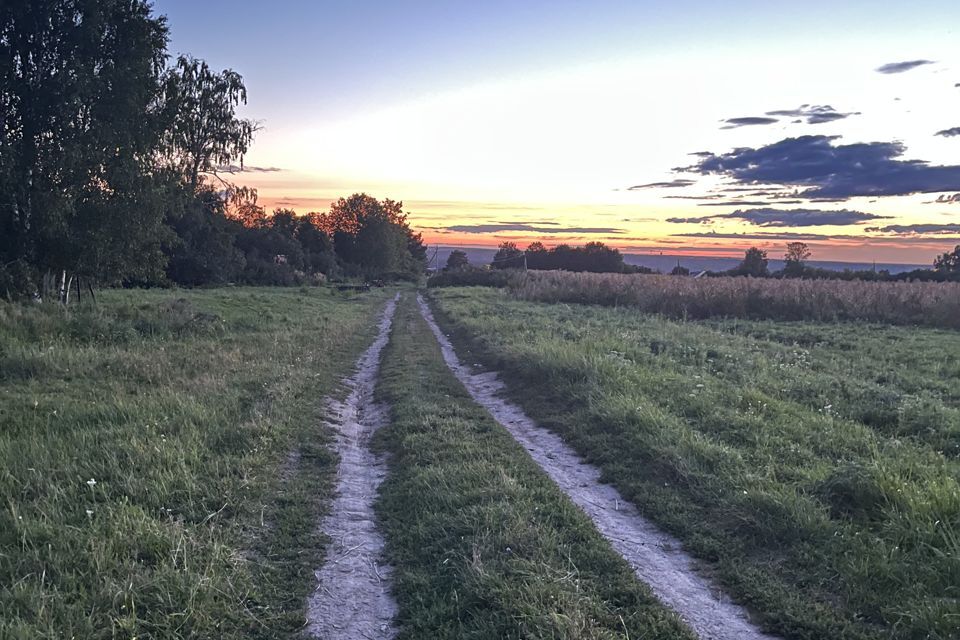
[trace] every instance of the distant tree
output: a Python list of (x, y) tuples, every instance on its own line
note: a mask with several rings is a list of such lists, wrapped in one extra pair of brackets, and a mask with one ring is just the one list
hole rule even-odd
[(784, 257), (785, 263), (784, 270), (784, 275), (788, 277), (798, 277), (803, 275), (805, 266), (804, 263), (812, 255), (806, 243), (800, 242), (791, 242), (786, 245), (786, 252)]
[(934, 270), (938, 272), (946, 274), (951, 277), (960, 275), (960, 245), (957, 245), (954, 250), (945, 253), (937, 257), (934, 262)]
[(608, 247), (602, 242), (588, 242), (581, 250), (583, 258), (581, 265), (583, 271), (596, 272), (622, 272), (624, 265), (622, 256), (618, 250), (614, 248)]
[(745, 253), (744, 258), (740, 264), (730, 272), (733, 275), (738, 275), (756, 277), (765, 277), (769, 274), (768, 269), (768, 260), (766, 251), (755, 247), (750, 247)]
[(519, 249), (515, 243), (506, 241), (499, 245), (498, 250), (494, 256), (490, 266), (496, 269), (523, 268), (524, 264), (524, 252)]
[(257, 127), (253, 121), (237, 117), (236, 108), (247, 101), (247, 93), (241, 75), (229, 69), (218, 73), (211, 70), (206, 62), (187, 56), (180, 56), (174, 67), (166, 73), (163, 84), (164, 113), (166, 120), (165, 149), (167, 158), (180, 172), (191, 187), (196, 189), (204, 172), (215, 172), (218, 166), (229, 164), (239, 158), (242, 166), (242, 158), (248, 149)]
[(466, 252), (459, 250), (454, 250), (449, 255), (446, 262), (446, 270), (458, 270), (463, 269), (469, 266), (469, 260)]
[(671, 270), (671, 275), (685, 276), (689, 276), (690, 272), (689, 268), (681, 266), (680, 263)]
[(545, 247), (542, 242), (536, 241), (527, 246), (526, 252), (528, 269), (547, 270), (553, 268), (552, 263), (553, 254)]

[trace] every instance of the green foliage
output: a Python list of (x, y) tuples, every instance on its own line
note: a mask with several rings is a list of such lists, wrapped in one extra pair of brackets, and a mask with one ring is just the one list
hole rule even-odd
[(141, 0), (105, 0), (101, 2), (74, 2), (66, 0), (39, 0), (35, 2), (5, 2), (0, 7), (0, 189), (4, 201), (0, 207), (0, 265), (19, 261), (34, 273), (67, 270), (113, 283), (128, 275), (139, 277), (156, 275), (161, 269), (163, 179), (149, 172), (151, 158), (159, 146), (162, 129), (158, 97), (159, 81), (164, 61), (167, 32), (165, 20), (151, 16), (150, 4)]
[(472, 286), (506, 287), (524, 272), (515, 270), (479, 268), (466, 268), (455, 270), (446, 270), (432, 275), (427, 282), (427, 287)]
[(0, 499), (0, 638), (272, 638), (293, 636), (303, 626), (305, 600), (315, 586), (312, 570), (321, 562), (324, 542), (316, 530), (319, 513), (331, 491), (337, 461), (326, 448), (333, 433), (324, 424), (324, 396), (333, 393), (375, 328), (375, 313), (386, 296), (379, 293), (349, 298), (314, 289), (305, 291), (236, 288), (190, 292), (104, 291), (94, 306), (0, 304)]
[(377, 512), (381, 516), (400, 609), (401, 638), (419, 639), (492, 638), (590, 639), (620, 638), (681, 639), (692, 637), (689, 631), (637, 581), (630, 567), (609, 546), (586, 516), (569, 501), (511, 436), (475, 403), (447, 369), (432, 334), (409, 297), (400, 305), (389, 344), (385, 351), (378, 394), (390, 407), (391, 425), (377, 433), (378, 445), (389, 453), (390, 471), (382, 487)]
[(745, 321), (679, 322), (622, 309), (523, 302), (497, 290), (434, 290), (440, 321), (472, 358), (501, 370), (513, 398), (538, 422), (558, 432), (644, 513), (684, 540), (733, 594), (755, 610), (766, 623), (788, 638), (956, 638), (960, 569), (960, 336), (951, 331), (883, 326)]
[(415, 280), (423, 273), (425, 266), (426, 249), (422, 242), (421, 237), (410, 228), (401, 203), (387, 199), (380, 201), (366, 194), (360, 193), (339, 200), (332, 204), (329, 212), (320, 216), (318, 224), (333, 238), (333, 245), (338, 257), (347, 267), (368, 278), (400, 277)]
[(252, 121), (236, 117), (236, 108), (247, 101), (246, 89), (241, 76), (236, 72), (228, 69), (218, 73), (211, 70), (206, 62), (187, 56), (180, 56), (173, 68), (167, 71), (163, 79), (164, 151), (172, 165), (194, 190), (198, 186), (202, 173), (214, 171), (221, 165), (227, 165), (246, 154), (257, 126)]

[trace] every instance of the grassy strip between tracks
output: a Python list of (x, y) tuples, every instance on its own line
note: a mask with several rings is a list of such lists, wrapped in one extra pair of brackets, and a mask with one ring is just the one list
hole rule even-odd
[(330, 435), (322, 425), (323, 403), (372, 337), (385, 292), (347, 296), (323, 289), (227, 289), (188, 291), (107, 291), (95, 305), (65, 310), (50, 306), (0, 304), (0, 605), (0, 638), (274, 638), (296, 633), (303, 624), (305, 598), (314, 585), (312, 570), (321, 560), (324, 543), (315, 530), (337, 461), (325, 446)]
[(388, 555), (395, 568), (395, 590), (400, 608), (402, 638), (690, 638), (675, 616), (654, 600), (623, 559), (609, 547), (586, 516), (567, 499), (502, 427), (474, 402), (445, 366), (435, 338), (417, 311), (412, 296), (407, 296), (398, 310), (390, 342), (385, 351), (377, 397), (390, 405), (391, 424), (377, 434), (377, 447), (389, 453), (390, 469), (377, 506), (387, 540)]
[[(960, 350), (955, 334), (934, 330), (846, 325), (737, 322), (735, 330), (723, 323), (674, 321), (628, 309), (518, 301), (498, 290), (433, 290), (437, 318), (467, 358), (500, 370), (517, 402), (537, 421), (559, 433), (648, 515), (683, 540), (691, 551), (708, 562), (727, 589), (760, 614), (765, 624), (790, 638), (957, 638), (960, 625), (960, 473), (954, 444), (956, 429), (953, 395), (941, 391), (956, 383)], [(783, 338), (780, 342), (753, 335), (773, 330)], [(790, 333), (817, 346), (803, 349)], [(909, 362), (927, 363), (916, 371)]]

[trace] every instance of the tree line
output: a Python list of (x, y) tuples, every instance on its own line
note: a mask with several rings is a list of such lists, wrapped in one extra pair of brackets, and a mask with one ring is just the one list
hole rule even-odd
[[(784, 267), (780, 270), (770, 271), (767, 251), (756, 247), (747, 248), (743, 260), (735, 267), (725, 271), (708, 271), (703, 274), (710, 277), (727, 276), (745, 276), (757, 278), (792, 278), (891, 281), (902, 280), (937, 281), (960, 281), (960, 246), (935, 258), (932, 269), (919, 269), (893, 274), (886, 270), (848, 270), (839, 271), (815, 267), (807, 264), (813, 253), (804, 242), (790, 242), (785, 246)], [(533, 242), (523, 251), (514, 242), (502, 242), (488, 267), (497, 270), (525, 269), (607, 273), (655, 273), (652, 269), (643, 266), (626, 264), (620, 252), (597, 241), (575, 247), (564, 244), (548, 249), (540, 242)], [(455, 250), (448, 256), (445, 271), (471, 270), (467, 254), (460, 250)], [(678, 263), (670, 275), (689, 276), (691, 271)]]
[(186, 55), (170, 60), (166, 17), (154, 15), (147, 0), (33, 0), (0, 3), (0, 296), (56, 295), (63, 300), (73, 285), (195, 285), (224, 283), (289, 284), (330, 276), (415, 277), (422, 273), (426, 252), (419, 235), (408, 226), (401, 203), (358, 194), (335, 201), (328, 212), (299, 217), (287, 209), (268, 215), (258, 203), (255, 190), (231, 182), (260, 125), (237, 114), (248, 98), (242, 77), (233, 70), (214, 71), (203, 61)]
[(741, 263), (731, 270), (720, 272), (709, 272), (709, 276), (746, 276), (758, 278), (793, 278), (882, 281), (960, 281), (960, 244), (953, 250), (936, 257), (931, 269), (918, 269), (892, 274), (887, 270), (857, 270), (847, 269), (840, 271), (809, 266), (808, 261), (812, 254), (807, 244), (802, 242), (791, 242), (786, 245), (783, 269), (776, 271), (769, 270), (767, 252), (757, 247), (752, 247), (747, 250)]

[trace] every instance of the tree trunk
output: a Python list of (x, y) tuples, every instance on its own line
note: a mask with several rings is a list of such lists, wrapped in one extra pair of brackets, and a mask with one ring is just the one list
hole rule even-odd
[(59, 288), (58, 295), (58, 299), (61, 304), (65, 304), (67, 296), (67, 291), (66, 287), (68, 286), (67, 279), (67, 272), (64, 268), (61, 275)]

